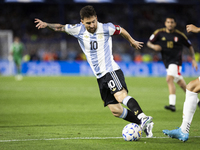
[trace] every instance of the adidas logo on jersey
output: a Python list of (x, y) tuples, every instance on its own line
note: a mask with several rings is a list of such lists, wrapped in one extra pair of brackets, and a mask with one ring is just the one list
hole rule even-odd
[(86, 38), (89, 38), (89, 36), (87, 35), (83, 36)]
[(163, 36), (161, 40), (164, 41), (167, 39), (164, 37)]

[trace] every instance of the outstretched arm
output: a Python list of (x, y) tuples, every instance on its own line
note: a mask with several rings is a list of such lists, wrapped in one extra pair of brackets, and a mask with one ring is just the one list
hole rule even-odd
[(124, 28), (121, 28), (121, 33), (120, 33), (125, 39), (129, 41), (131, 46), (138, 50), (139, 49), (140, 49), (144, 46), (141, 44), (145, 44), (143, 42), (135, 41), (130, 35)]
[(51, 29), (55, 31), (60, 31), (64, 32), (65, 30), (65, 25), (57, 24), (52, 24), (44, 22), (39, 19), (36, 18), (35, 21), (35, 23), (37, 23), (36, 27), (39, 29), (42, 28), (46, 28), (47, 26), (50, 30)]
[(161, 51), (162, 49), (162, 47), (161, 46), (157, 44), (153, 44), (152, 42), (148, 41), (147, 44), (148, 47), (156, 51)]
[(197, 72), (198, 67), (197, 63), (195, 59), (195, 55), (194, 51), (193, 46), (190, 46), (189, 49), (192, 56), (192, 65), (195, 69)]
[(200, 32), (200, 28), (199, 28), (192, 24), (189, 25), (188, 26), (187, 24), (186, 29), (188, 33), (190, 32), (199, 33)]

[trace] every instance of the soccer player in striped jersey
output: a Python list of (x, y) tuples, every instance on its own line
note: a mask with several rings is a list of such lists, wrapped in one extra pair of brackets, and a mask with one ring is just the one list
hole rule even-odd
[(186, 84), (181, 74), (182, 64), (182, 56), (183, 46), (189, 47), (188, 48), (192, 56), (192, 63), (193, 67), (197, 70), (198, 66), (195, 60), (194, 51), (193, 47), (188, 39), (185, 34), (176, 29), (175, 30), (176, 25), (176, 21), (174, 17), (170, 16), (166, 18), (165, 24), (166, 28), (157, 29), (150, 37), (149, 41), (147, 42), (147, 46), (152, 49), (156, 51), (160, 51), (161, 53), (163, 62), (166, 68), (167, 75), (166, 80), (168, 85), (169, 93), (169, 105), (165, 106), (165, 110), (166, 109), (173, 111), (177, 111), (175, 106), (176, 102), (176, 90), (174, 82), (178, 84), (184, 91), (185, 93), (186, 89)]
[[(73, 36), (78, 39), (79, 44), (82, 50), (85, 54), (88, 62), (93, 71), (94, 75), (96, 76), (100, 91), (102, 100), (104, 101), (104, 106), (108, 106), (114, 116), (117, 117), (122, 118), (127, 121), (136, 123), (141, 125), (141, 127), (147, 135), (148, 138), (153, 136), (152, 132), (153, 124), (151, 116), (146, 116), (140, 107), (137, 101), (132, 97), (128, 95), (128, 90), (125, 81), (124, 76), (122, 71), (118, 65), (113, 59), (112, 50), (112, 35), (120, 35), (129, 41), (130, 45), (136, 49), (141, 49), (144, 43), (134, 40), (126, 30), (118, 25), (115, 25), (111, 23), (102, 23), (98, 22), (96, 13), (93, 7), (89, 5), (84, 7), (80, 10), (81, 22), (77, 24), (71, 25), (73, 24), (60, 25), (62, 24), (52, 24), (44, 22), (38, 19), (35, 19), (36, 26), (38, 29), (47, 27), (56, 31), (60, 31), (65, 32)], [(129, 108), (129, 109), (124, 108), (121, 104), (123, 104)]]
[[(192, 81), (187, 85), (186, 90), (186, 95), (183, 110), (183, 118), (182, 123), (180, 127), (180, 128), (173, 130), (163, 130), (163, 133), (169, 136), (170, 137), (178, 139), (184, 142), (188, 140), (189, 136), (189, 132), (191, 123), (195, 112), (196, 111), (197, 101), (199, 101), (198, 97), (198, 93), (200, 93), (200, 77), (198, 77), (198, 78)], [(186, 29), (188, 33), (191, 32), (198, 33), (200, 32), (200, 28), (197, 27), (192, 24), (186, 26)]]

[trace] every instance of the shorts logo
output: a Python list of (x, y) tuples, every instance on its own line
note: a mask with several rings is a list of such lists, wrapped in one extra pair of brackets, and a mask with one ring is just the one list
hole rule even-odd
[(138, 111), (134, 111), (135, 115), (137, 115), (139, 111), (137, 110)]
[(116, 88), (113, 88), (112, 90), (113, 92), (116, 91)]
[(109, 86), (110, 90), (114, 91), (112, 92), (116, 91), (116, 87), (114, 86), (116, 86), (113, 80), (110, 80), (108, 83), (108, 88)]

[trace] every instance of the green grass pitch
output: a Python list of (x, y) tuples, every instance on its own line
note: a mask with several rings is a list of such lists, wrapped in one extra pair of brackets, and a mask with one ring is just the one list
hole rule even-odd
[[(164, 105), (168, 104), (168, 89), (164, 77), (154, 78), (156, 77), (125, 77), (129, 91), (129, 95), (134, 97), (138, 102), (142, 108), (145, 114), (153, 116), (154, 126), (153, 130), (154, 138), (146, 139), (144, 133), (142, 140), (135, 142), (127, 142), (122, 139), (122, 129), (128, 122), (118, 118), (113, 117), (111, 113), (107, 107), (103, 107), (103, 103), (100, 97), (97, 81), (95, 77), (74, 77), (70, 76), (56, 77), (24, 77), (22, 81), (15, 81), (14, 77), (1, 77), (0, 78), (0, 150), (44, 150), (48, 149), (57, 150), (121, 150), (129, 149), (138, 150), (156, 150), (175, 149), (186, 150), (190, 149), (195, 150), (200, 148), (200, 110), (198, 107), (194, 116), (190, 131), (190, 136), (188, 141), (184, 143), (176, 139), (169, 138), (162, 133), (162, 129), (174, 129), (180, 126), (182, 121), (182, 112), (185, 95), (181, 89), (177, 86), (177, 112), (171, 112), (164, 109)], [(185, 78), (187, 83), (196, 78)]]

